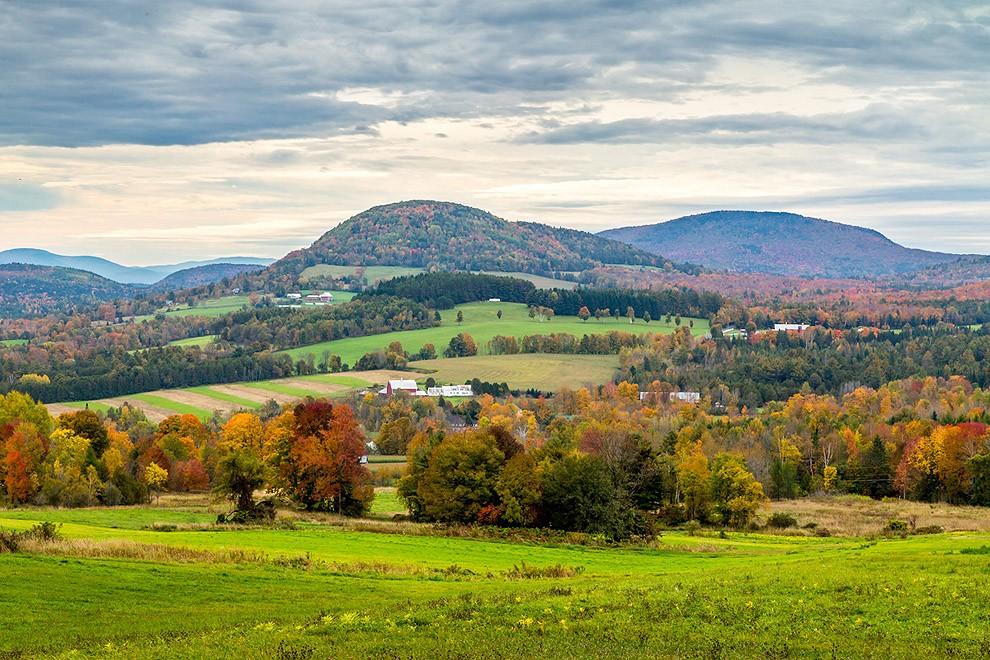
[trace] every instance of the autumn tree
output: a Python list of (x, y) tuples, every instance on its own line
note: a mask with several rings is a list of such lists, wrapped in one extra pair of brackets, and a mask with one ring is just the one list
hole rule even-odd
[(447, 348), (444, 352), (444, 356), (449, 358), (456, 357), (467, 357), (477, 355), (477, 345), (474, 338), (467, 332), (458, 334), (451, 339)]
[(364, 436), (350, 406), (318, 400), (297, 405), (293, 412), (294, 425), (292, 442), (288, 449), (288, 455), (278, 457), (279, 471), (278, 484), (286, 493), (309, 509), (326, 510), (353, 516), (360, 515), (366, 511), (374, 495), (368, 470), (360, 461), (366, 450)]
[(222, 452), (241, 450), (245, 449), (255, 453), (260, 453), (264, 440), (264, 427), (259, 417), (252, 413), (235, 413), (224, 425), (221, 430), (221, 435), (218, 447)]
[(587, 306), (582, 306), (578, 312), (578, 316), (582, 321), (586, 322), (590, 317), (591, 313)]
[(248, 447), (242, 447), (227, 452), (218, 462), (213, 489), (216, 494), (226, 497), (236, 503), (238, 511), (245, 512), (252, 512), (255, 507), (253, 496), (254, 491), (260, 488), (266, 483), (267, 477), (266, 466), (254, 450)]
[(483, 507), (498, 504), (497, 482), (504, 460), (504, 454), (499, 450), (493, 437), (487, 433), (466, 432), (448, 436), (435, 446), (430, 453), (427, 466), (418, 483), (417, 493), (426, 519), (446, 522), (475, 522)]
[(750, 523), (766, 498), (762, 486), (747, 468), (744, 462), (740, 457), (722, 452), (712, 460), (710, 483), (713, 507), (724, 523), (740, 529)]
[(159, 495), (166, 485), (168, 478), (168, 472), (153, 461), (144, 469), (143, 480), (149, 491), (154, 494), (157, 501)]

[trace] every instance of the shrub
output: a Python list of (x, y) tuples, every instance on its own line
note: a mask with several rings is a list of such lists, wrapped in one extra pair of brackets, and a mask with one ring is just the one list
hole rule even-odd
[(817, 537), (830, 537), (831, 533), (829, 529), (825, 528), (816, 528), (814, 531), (814, 535)]
[(799, 526), (796, 518), (789, 514), (781, 512), (776, 512), (769, 517), (766, 524), (769, 527), (777, 529), (785, 529)]
[(691, 520), (686, 522), (683, 527), (687, 533), (691, 536), (695, 536), (701, 528), (701, 524), (696, 520)]
[(917, 535), (921, 535), (938, 534), (944, 533), (944, 528), (938, 525), (931, 525), (929, 526), (919, 527), (912, 530), (911, 534)]
[(0, 553), (8, 552), (12, 553), (19, 552), (23, 541), (36, 541), (46, 543), (58, 542), (62, 538), (60, 532), (61, 525), (48, 521), (35, 524), (30, 529), (21, 532), (0, 530)]
[(890, 519), (882, 531), (892, 534), (906, 534), (908, 531), (908, 523), (905, 521), (897, 519)]

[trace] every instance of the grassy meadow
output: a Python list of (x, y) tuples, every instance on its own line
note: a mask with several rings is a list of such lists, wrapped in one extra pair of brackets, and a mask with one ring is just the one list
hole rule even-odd
[[(456, 530), (382, 520), (347, 521), (328, 515), (282, 510), (280, 527), (220, 529), (211, 524), (220, 508), (204, 496), (163, 496), (157, 505), (66, 510), (34, 509), (0, 510), (0, 528), (22, 530), (43, 519), (62, 524), (63, 541), (30, 544), (17, 553), (0, 554), (0, 655), (140, 658), (231, 657), (262, 658), (368, 657), (886, 657), (985, 657), (990, 648), (986, 613), (990, 607), (990, 533), (969, 531), (902, 538), (785, 535), (670, 531), (653, 543), (616, 546), (586, 545), (577, 537), (556, 537), (553, 543), (503, 537), (462, 537)], [(400, 505), (393, 491), (383, 490), (373, 512), (385, 517)]]
[(364, 276), (370, 285), (383, 280), (410, 275), (415, 275), (425, 271), (421, 268), (396, 266), (369, 266), (365, 267), (342, 265), (319, 264), (305, 268), (299, 276), (299, 281), (304, 283), (315, 278), (324, 277), (332, 277), (337, 278), (354, 275), (359, 268), (364, 268)]
[[(399, 341), (408, 352), (417, 352), (425, 343), (433, 343), (439, 355), (458, 332), (467, 332), (474, 337), (481, 354), (486, 351), (485, 344), (498, 335), (521, 337), (536, 334), (567, 333), (580, 337), (585, 334), (594, 334), (617, 330), (642, 334), (649, 333), (671, 333), (677, 327), (657, 319), (648, 324), (638, 319), (631, 325), (626, 318), (582, 321), (577, 316), (558, 316), (546, 321), (529, 318), (527, 305), (519, 303), (501, 303), (479, 302), (459, 305), (452, 309), (441, 312), (441, 325), (437, 327), (342, 339), (290, 349), (284, 352), (296, 360), (311, 356), (318, 360), (325, 352), (340, 355), (344, 363), (353, 365), (364, 354), (382, 349), (394, 341)], [(694, 334), (701, 335), (708, 333), (708, 320), (694, 319)], [(459, 310), (463, 315), (463, 322), (459, 324), (455, 321)], [(497, 313), (500, 309), (504, 316), (498, 320)], [(688, 324), (691, 319), (684, 318), (681, 324)]]
[(515, 389), (525, 390), (531, 388), (543, 391), (555, 391), (564, 386), (574, 388), (588, 384), (595, 385), (611, 381), (619, 366), (619, 357), (615, 355), (518, 354), (501, 356), (480, 356), (419, 361), (411, 365), (417, 369), (428, 373), (438, 381), (446, 383), (462, 383), (476, 377), (485, 382), (500, 383), (505, 382)]

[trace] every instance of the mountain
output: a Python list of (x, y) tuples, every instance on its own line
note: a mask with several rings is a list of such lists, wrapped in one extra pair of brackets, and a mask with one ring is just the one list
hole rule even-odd
[(68, 256), (56, 254), (45, 250), (29, 248), (19, 248), (0, 251), (0, 264), (11, 264), (18, 263), (34, 265), (70, 268), (87, 271), (119, 283), (152, 284), (175, 272), (200, 266), (222, 263), (231, 264), (246, 264), (265, 266), (272, 263), (272, 259), (249, 257), (237, 257), (221, 258), (202, 261), (194, 261), (145, 267), (125, 266), (103, 258), (92, 256)]
[(273, 263), (276, 259), (255, 257), (234, 256), (232, 257), (223, 257), (206, 260), (201, 260), (187, 261), (174, 264), (157, 265), (146, 268), (169, 275), (181, 271), (205, 266), (218, 265), (244, 265), (255, 266), (259, 269), (267, 266)]
[(212, 284), (241, 274), (260, 271), (263, 267), (259, 265), (223, 263), (215, 263), (193, 267), (174, 272), (154, 284), (151, 288), (156, 291), (179, 290)]
[(87, 271), (55, 266), (44, 266), (24, 264), (0, 265), (0, 316), (40, 315), (54, 311), (70, 311), (75, 307), (132, 295), (137, 288), (116, 282)]
[(271, 266), (269, 272), (281, 275), (297, 275), (307, 267), (319, 264), (408, 266), (425, 268), (433, 266), (450, 270), (518, 271), (543, 275), (563, 271), (582, 271), (603, 263), (638, 265), (663, 265), (663, 258), (613, 240), (585, 232), (529, 222), (509, 222), (482, 210), (450, 202), (416, 200), (377, 206), (352, 217), (329, 231), (308, 248), (292, 252)]
[(119, 283), (153, 283), (166, 275), (150, 268), (125, 266), (99, 257), (89, 256), (68, 256), (55, 254), (45, 250), (29, 248), (17, 248), (0, 252), (0, 264), (24, 264), (65, 268), (87, 271)]
[(679, 261), (688, 261), (715, 269), (752, 273), (763, 273), (812, 277), (855, 278), (902, 275), (957, 260), (961, 256), (902, 247), (875, 230), (789, 213), (744, 211), (716, 211), (676, 219), (655, 224), (606, 230), (598, 234)]

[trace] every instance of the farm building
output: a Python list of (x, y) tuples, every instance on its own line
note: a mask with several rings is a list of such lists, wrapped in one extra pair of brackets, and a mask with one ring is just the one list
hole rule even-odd
[(325, 291), (316, 295), (315, 293), (306, 295), (303, 300), (306, 305), (325, 305), (333, 303), (333, 294)]
[(810, 327), (808, 324), (792, 323), (778, 323), (774, 325), (774, 331), (802, 331)]
[(458, 397), (469, 397), (474, 395), (471, 385), (445, 385), (441, 386), (431, 387), (427, 389), (427, 396)]
[[(667, 392), (667, 399), (672, 402), (682, 402), (696, 404), (701, 401), (701, 392), (681, 391)], [(664, 395), (664, 392), (644, 391), (640, 391), (639, 395), (640, 401), (648, 401), (657, 402), (661, 400)]]
[(394, 380), (389, 380), (385, 388), (379, 391), (379, 394), (391, 396), (397, 393), (402, 392), (415, 396), (425, 396), (426, 392), (419, 390), (415, 381), (410, 379), (398, 379)]

